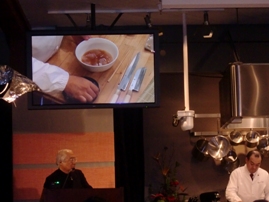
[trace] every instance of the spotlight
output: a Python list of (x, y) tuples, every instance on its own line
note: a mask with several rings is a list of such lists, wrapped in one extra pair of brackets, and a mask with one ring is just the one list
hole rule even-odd
[(146, 24), (150, 29), (152, 26), (151, 21), (151, 17), (150, 13), (148, 14), (144, 17), (144, 19)]
[(210, 24), (208, 18), (208, 12), (206, 12), (208, 11), (204, 12), (204, 19), (202, 31), (203, 38), (212, 38), (213, 34), (213, 32), (210, 26)]
[(204, 13), (204, 23), (203, 24), (205, 25), (209, 25), (208, 14), (208, 12), (206, 10)]
[(86, 27), (90, 27), (91, 23), (91, 15), (89, 14), (87, 14), (86, 21)]

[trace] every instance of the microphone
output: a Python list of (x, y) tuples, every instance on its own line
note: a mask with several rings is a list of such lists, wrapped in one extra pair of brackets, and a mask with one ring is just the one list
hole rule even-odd
[(75, 168), (72, 168), (72, 169), (68, 174), (65, 179), (64, 183), (62, 187), (63, 190), (65, 186), (68, 178), (70, 174), (71, 176), (70, 178), (73, 182), (73, 180), (71, 173), (75, 171)]
[(71, 176), (70, 177), (73, 182), (73, 178), (72, 174), (75, 170), (75, 168), (72, 168), (71, 172), (70, 170), (70, 174)]

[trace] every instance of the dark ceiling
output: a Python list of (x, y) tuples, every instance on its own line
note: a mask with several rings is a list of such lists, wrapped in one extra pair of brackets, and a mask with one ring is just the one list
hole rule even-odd
[[(183, 13), (185, 13), (187, 25), (201, 25), (204, 21), (204, 12), (208, 11), (209, 21), (210, 25), (257, 24), (268, 24), (269, 20), (269, 2), (263, 4), (258, 2), (266, 2), (266, 0), (248, 0), (255, 2), (245, 7), (243, 3), (237, 4), (233, 2), (242, 2), (239, 0), (232, 1), (228, 0), (223, 2), (232, 2), (232, 4), (224, 3), (215, 4), (215, 0), (205, 0), (202, 2), (214, 2), (202, 5), (197, 5), (185, 4), (180, 8), (167, 8), (163, 1), (185, 2), (178, 0), (152, 0), (148, 1), (140, 0), (119, 0), (115, 1), (111, 0), (34, 0), (2, 0), (0, 3), (1, 10), (0, 15), (1, 29), (12, 33), (19, 32), (23, 33), (25, 30), (42, 29), (49, 29), (57, 27), (84, 27), (104, 25), (105, 26), (147, 26), (144, 19), (146, 15), (150, 16), (151, 23), (153, 27), (158, 25), (181, 25), (183, 21), (182, 19)], [(189, 0), (188, 2), (196, 2), (193, 0)], [(223, 8), (220, 4), (225, 4)]]
[[(269, 7), (266, 8), (264, 5), (255, 5), (256, 8), (221, 8), (214, 5), (208, 5), (208, 8), (194, 8), (190, 6), (183, 9), (165, 9), (159, 0), (152, 0), (148, 1), (142, 0), (118, 0), (116, 1), (110, 0), (36, 0), (18, 0), (22, 8), (25, 15), (29, 22), (32, 29), (40, 28), (82, 26), (88, 26), (87, 16), (91, 18), (91, 12), (94, 7), (95, 15), (95, 24), (109, 26), (114, 22), (116, 26), (137, 25), (145, 25), (144, 17), (148, 14), (151, 18), (152, 25), (175, 25), (182, 24), (182, 11), (186, 12), (186, 20), (187, 24), (202, 24), (204, 11), (208, 11), (210, 24), (263, 24), (267, 24), (269, 21)], [(218, 7), (216, 8), (209, 8), (211, 7)]]
[[(213, 2), (215, 3), (202, 6), (197, 6), (186, 4), (181, 8), (171, 9), (167, 8), (158, 0), (119, 0), (115, 1), (111, 0), (23, 0), (0, 0), (0, 6), (1, 10), (0, 15), (0, 27), (3, 32), (12, 39), (10, 42), (15, 47), (25, 45), (19, 40), (24, 39), (25, 31), (40, 29), (50, 29), (60, 27), (89, 27), (102, 25), (107, 26), (146, 26), (144, 18), (149, 15), (153, 27), (163, 25), (183, 25), (183, 13), (186, 15), (186, 25), (202, 25), (204, 21), (204, 12), (208, 11), (209, 21), (211, 25), (269, 25), (269, 0), (247, 0), (255, 2), (246, 6), (242, 3), (236, 7), (234, 2), (245, 2), (242, 0), (235, 0), (217, 1), (223, 4), (227, 3), (225, 8), (215, 4), (216, 0), (205, 0), (201, 2)], [(25, 63), (23, 54), (18, 51), (14, 55), (21, 54), (21, 60), (11, 60), (20, 63)], [(179, 0), (161, 0), (164, 1), (169, 1), (184, 2)], [(256, 4), (259, 2), (265, 2), (265, 4)], [(195, 0), (188, 0), (189, 3)], [(256, 35), (262, 35), (256, 32)], [(227, 2), (231, 2), (228, 6)], [(20, 66), (16, 64), (12, 66)]]

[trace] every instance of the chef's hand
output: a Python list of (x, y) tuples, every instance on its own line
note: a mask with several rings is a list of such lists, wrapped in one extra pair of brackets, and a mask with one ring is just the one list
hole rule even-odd
[(99, 92), (99, 89), (95, 84), (88, 80), (82, 77), (70, 75), (66, 86), (64, 90), (64, 93), (69, 97), (73, 99), (83, 103), (92, 102), (97, 96)]
[(73, 41), (77, 44), (78, 44), (83, 41), (86, 40), (90, 39), (91, 37), (88, 35), (74, 35), (73, 37), (72, 35)]

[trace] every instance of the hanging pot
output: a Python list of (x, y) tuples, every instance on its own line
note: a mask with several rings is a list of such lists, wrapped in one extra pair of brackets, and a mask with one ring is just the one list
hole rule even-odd
[(230, 142), (229, 142), (228, 138), (225, 137), (221, 135), (220, 135), (213, 137), (209, 140), (207, 148), (208, 150), (209, 155), (213, 157), (215, 159), (221, 159), (227, 155), (231, 148)]
[(267, 137), (265, 138), (260, 139), (258, 144), (257, 147), (257, 148), (264, 157), (269, 157), (269, 141)]
[(246, 135), (246, 146), (250, 148), (256, 147), (258, 145), (260, 137), (260, 134), (256, 131), (253, 130), (249, 131)]
[(224, 168), (228, 173), (229, 174), (235, 169), (239, 167), (240, 165), (240, 161), (235, 151), (234, 150), (230, 150), (227, 155), (223, 159), (222, 164)]
[(192, 150), (192, 156), (198, 160), (200, 161), (204, 161), (208, 160), (210, 156), (209, 155), (207, 149), (208, 141), (205, 139), (199, 139), (195, 144)]
[(237, 145), (241, 143), (242, 143), (243, 139), (244, 141), (244, 137), (243, 134), (239, 131), (235, 130), (231, 132), (230, 131), (229, 136), (228, 134), (230, 140), (232, 144)]

